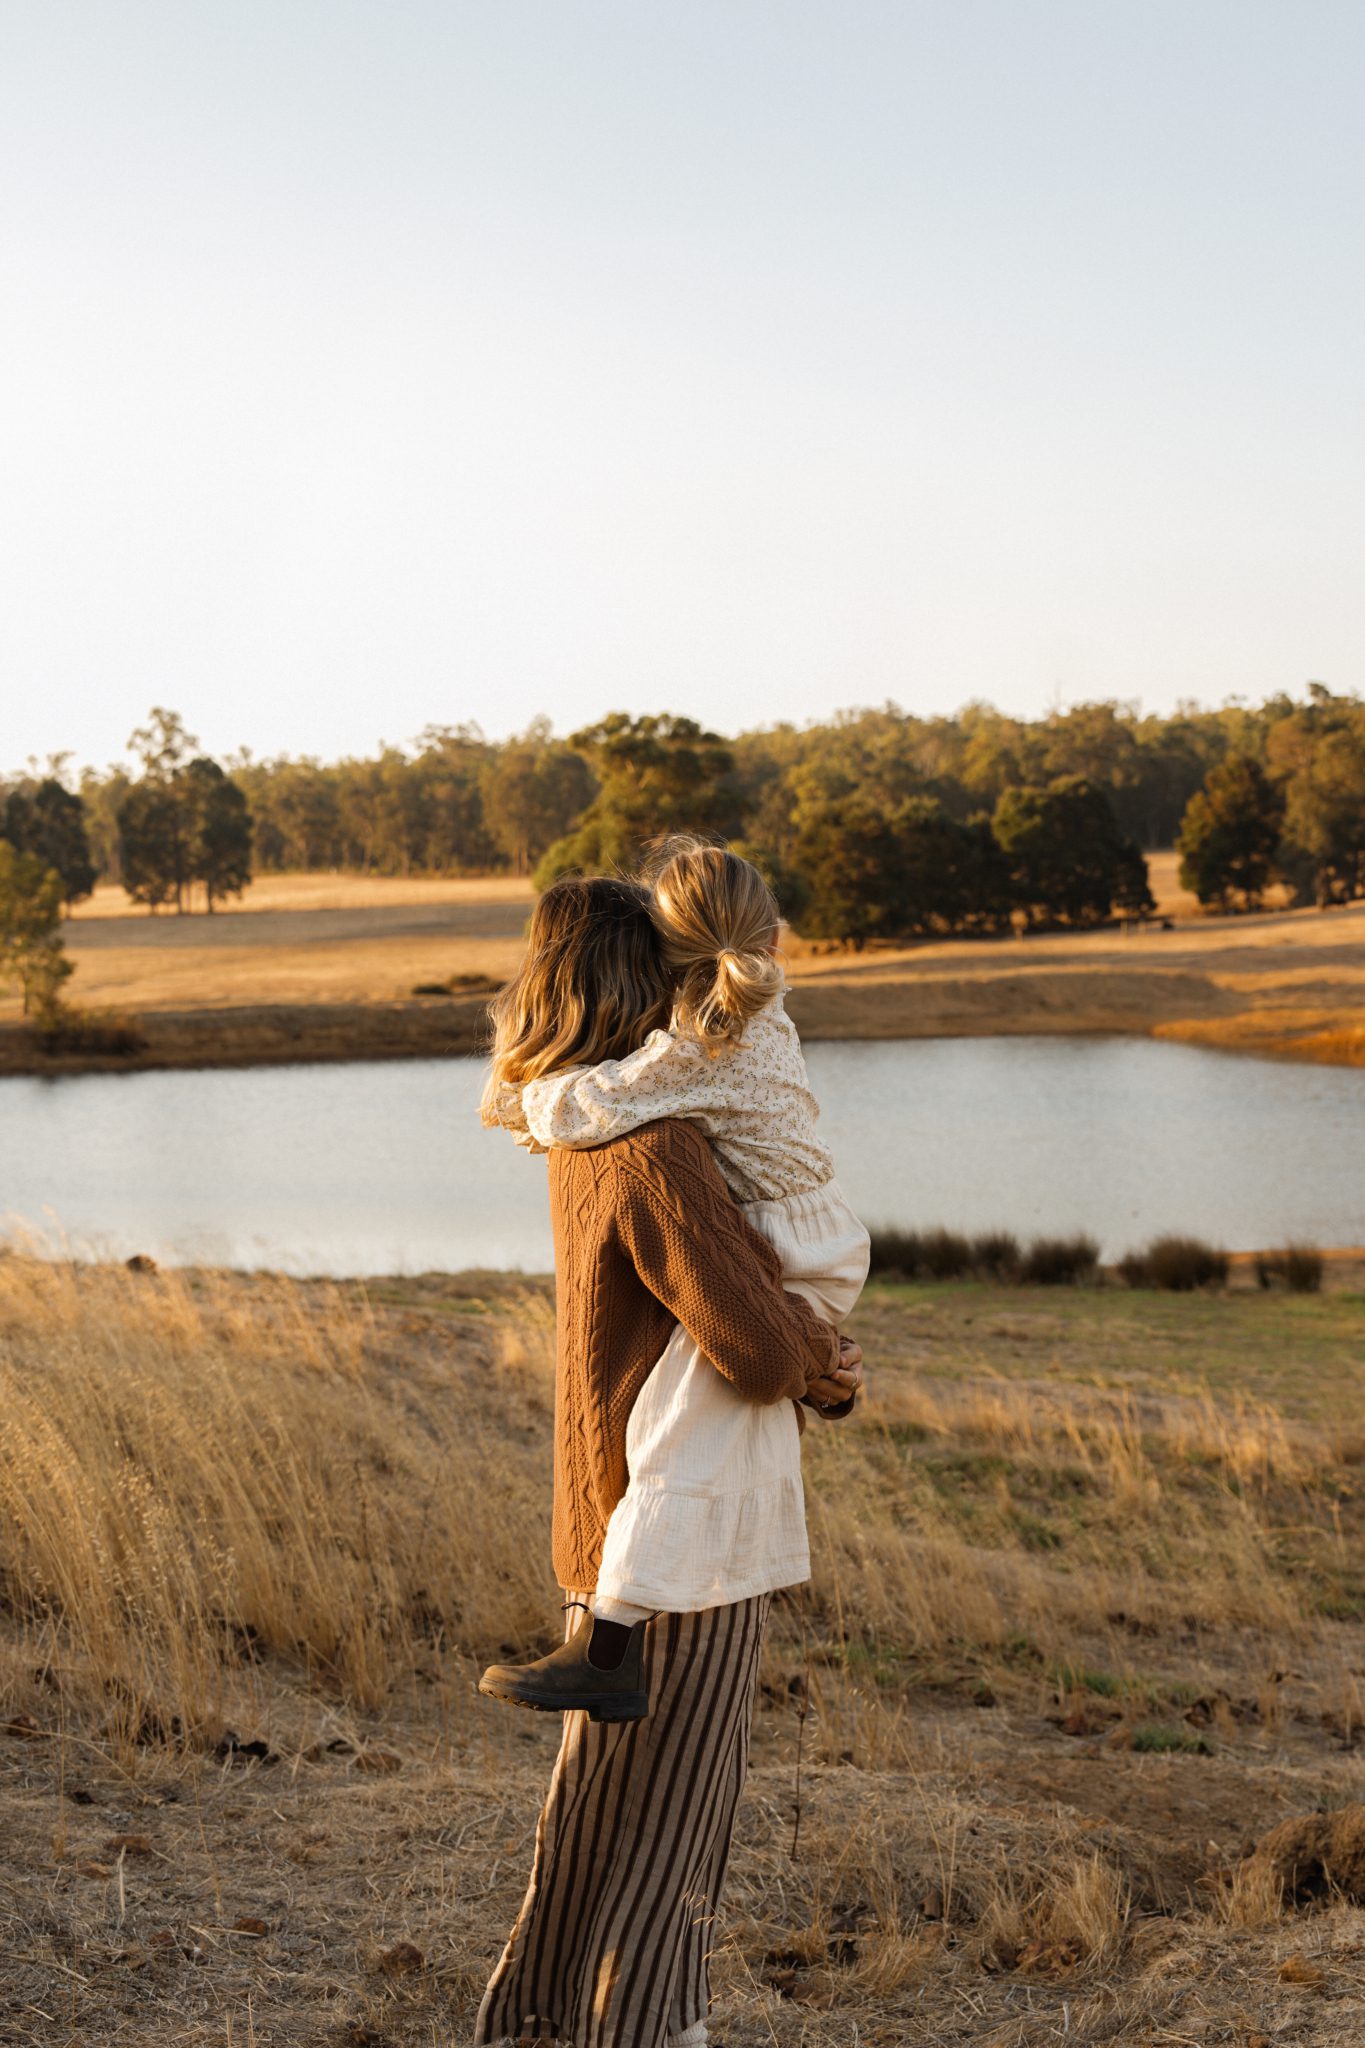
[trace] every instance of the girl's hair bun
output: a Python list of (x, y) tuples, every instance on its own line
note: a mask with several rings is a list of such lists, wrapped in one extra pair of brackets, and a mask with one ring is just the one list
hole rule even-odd
[(660, 849), (653, 882), (654, 914), (665, 958), (677, 978), (675, 1009), (680, 1024), (703, 1042), (717, 1047), (740, 1037), (747, 1022), (783, 991), (784, 972), (772, 949), (781, 917), (774, 896), (756, 866), (728, 849), (688, 837), (674, 837)]

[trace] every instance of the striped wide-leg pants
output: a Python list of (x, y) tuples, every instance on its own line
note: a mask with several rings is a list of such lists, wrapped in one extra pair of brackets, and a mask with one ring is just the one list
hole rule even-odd
[(563, 1740), (538, 1828), (532, 1875), (518, 1919), (485, 1993), (474, 2035), (476, 2048), (512, 2040), (552, 2040), (582, 2048), (664, 2048), (705, 2021), (709, 2010), (709, 1959), (735, 1815), (747, 1768), (751, 1716), (761, 1647), (771, 1595), (692, 1613), (660, 1613), (645, 1624), (645, 1661), (650, 1710), (647, 1719), (596, 1725), (581, 1711), (565, 1715)]

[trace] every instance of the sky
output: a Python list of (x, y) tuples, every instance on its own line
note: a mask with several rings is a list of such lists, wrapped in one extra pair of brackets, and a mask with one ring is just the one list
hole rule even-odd
[(681, 711), (728, 731), (888, 700), (930, 714), (982, 697), (1022, 717), (1098, 696), (1171, 706), (1365, 681), (1365, 8), (1346, 0), (390, 0), (8, 0), (0, 62), (0, 770), (67, 749), (78, 763), (112, 761), (153, 703), (175, 707), (209, 750), (343, 756), (472, 719), (497, 738), (544, 714), (563, 732), (613, 709)]

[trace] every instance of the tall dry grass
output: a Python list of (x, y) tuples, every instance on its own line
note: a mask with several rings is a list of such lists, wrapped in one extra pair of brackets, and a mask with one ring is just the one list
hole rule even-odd
[[(52, 1849), (41, 1914), (82, 1931), (67, 1956), (105, 1994), (110, 1954), (159, 1957), (129, 1940), (117, 1873), (73, 1844), (94, 1809), (62, 1800), (67, 1773), (117, 1780), (119, 1806), (139, 1788), (184, 1899), (151, 1902), (163, 1865), (148, 1858), (138, 1927), (160, 1929), (179, 1913), (203, 1944), (201, 1892), (240, 1896), (272, 1826), (285, 1829), (270, 1895), (307, 1898), (310, 1931), (343, 1906), (311, 1979), (277, 1968), (263, 1940), (256, 1988), (313, 2039), (320, 1999), (356, 1975), (357, 1930), (373, 1917), (373, 1831), (391, 1825), (396, 1910), (430, 1955), (457, 1946), (454, 1976), (414, 1971), (407, 2021), (377, 1991), (361, 2017), (396, 2043), (448, 2037), (451, 1983), (471, 2014), (482, 1978), (464, 1948), (502, 1940), (524, 1872), (548, 1755), (523, 1718), (482, 1715), (471, 1682), (481, 1660), (548, 1642), (558, 1618), (547, 1566), (553, 1310), (544, 1285), (488, 1275), (344, 1286), (206, 1274), (137, 1274), (0, 1257), (0, 1731), (66, 1739), (6, 1744), (10, 1783), (48, 1771)], [(873, 1366), (871, 1394), (852, 1422), (806, 1432), (814, 1582), (776, 1602), (717, 1985), (748, 2039), (831, 2048), (849, 2037), (900, 2041), (910, 2011), (946, 2041), (969, 2008), (1029, 2048), (1009, 1986), (1070, 1999), (1037, 2015), (1083, 2042), (1145, 2037), (1166, 1993), (1142, 1962), (1154, 1925), (1222, 1972), (1255, 1943), (1290, 1942), (1285, 1907), (1231, 1853), (1203, 1850), (1218, 1879), (1200, 1893), (1184, 1852), (1185, 1815), (1148, 1820), (1140, 1797), (1179, 1769), (1222, 1774), (1188, 1821), (1259, 1811), (1269, 1770), (1280, 1797), (1341, 1784), (1327, 1762), (1365, 1723), (1358, 1631), (1322, 1618), (1321, 1595), (1357, 1597), (1359, 1431), (1294, 1425), (1271, 1405), (1066, 1382), (934, 1377)], [(200, 2030), (182, 2026), (178, 1977), (135, 2037), (172, 2044), (218, 2038), (244, 1964), (221, 1927), (222, 1949), (195, 1962)], [(287, 1767), (278, 1773), (200, 1757), (252, 1708)], [(360, 1732), (341, 1758), (313, 1736), (379, 1709), (401, 1748), (370, 1778)], [(1089, 1747), (1085, 1785), (1109, 1778), (1115, 1806), (1099, 1823), (1051, 1773)], [(195, 1847), (205, 1780), (218, 1783), (234, 1868)], [(194, 1796), (156, 1805), (173, 1749)], [(17, 1952), (45, 1954), (37, 1908)], [(96, 2017), (82, 2039), (132, 2039)], [(31, 1894), (32, 1846), (14, 1864)], [(307, 1804), (282, 1790), (297, 1771)]]
[[(555, 1618), (547, 1545), (552, 1398), (552, 1307), (538, 1284), (490, 1280), (484, 1296), (375, 1305), (361, 1286), (60, 1265), (0, 1258), (0, 1600), (70, 1697), (94, 1700), (125, 1737), (162, 1731), (196, 1742), (211, 1736), (263, 1654), (362, 1708), (378, 1704), (435, 1653), (478, 1660), (544, 1645)], [(779, 1605), (774, 1656), (801, 1655), (818, 1709), (815, 1752), (832, 1751), (852, 1724), (865, 1754), (896, 1761), (898, 1700), (908, 1683), (950, 1674), (1038, 1682), (1077, 1653), (1127, 1669), (1143, 1636), (1195, 1635), (1300, 1648), (1314, 1636), (1320, 1587), (1350, 1584), (1352, 1546), (1341, 1524), (1339, 1445), (1329, 1432), (1291, 1426), (1271, 1406), (979, 1379), (958, 1382), (885, 1374), (852, 1424), (812, 1426), (806, 1444), (814, 1584)]]
[(471, 1398), (472, 1388), (416, 1355), (401, 1369), (378, 1354), (364, 1292), (181, 1274), (140, 1274), (0, 1258), (0, 1585), (5, 1606), (49, 1658), (109, 1697), (111, 1720), (131, 1736), (150, 1717), (193, 1738), (210, 1734), (221, 1719), (229, 1674), (237, 1682), (256, 1654), (273, 1651), (363, 1706), (378, 1702), (411, 1667), (419, 1646), (447, 1634), (493, 1644), (533, 1627), (546, 1602), (542, 1545), (526, 1541), (538, 1518), (537, 1473), (508, 1455), (502, 1426), (527, 1345), (510, 1325), (488, 1349), (489, 1378), (503, 1374), (502, 1400)]

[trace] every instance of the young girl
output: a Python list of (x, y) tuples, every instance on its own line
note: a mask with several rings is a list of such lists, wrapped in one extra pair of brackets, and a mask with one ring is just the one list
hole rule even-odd
[[(624, 1059), (561, 1071), (503, 1094), (486, 1113), (532, 1149), (594, 1147), (659, 1118), (693, 1119), (711, 1141), (717, 1163), (749, 1222), (767, 1238), (783, 1260), (783, 1283), (832, 1323), (847, 1317), (866, 1279), (870, 1239), (837, 1185), (831, 1156), (815, 1131), (817, 1112), (795, 1030), (783, 1011), (777, 904), (755, 866), (729, 851), (687, 839), (669, 841), (653, 890), (653, 916), (675, 984), (673, 1019)], [(600, 1620), (633, 1627), (658, 1611), (690, 1612), (751, 1597), (810, 1577), (795, 1403), (762, 1406), (740, 1398), (679, 1326), (636, 1400), (627, 1428), (628, 1490), (611, 1515), (591, 1613)]]

